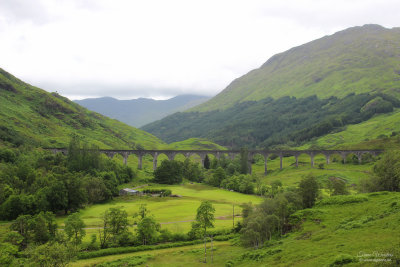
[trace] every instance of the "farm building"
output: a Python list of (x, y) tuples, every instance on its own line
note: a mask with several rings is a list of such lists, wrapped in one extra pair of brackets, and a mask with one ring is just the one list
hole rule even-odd
[(138, 195), (142, 193), (139, 191), (127, 188), (123, 189), (122, 188), (119, 192), (119, 195)]

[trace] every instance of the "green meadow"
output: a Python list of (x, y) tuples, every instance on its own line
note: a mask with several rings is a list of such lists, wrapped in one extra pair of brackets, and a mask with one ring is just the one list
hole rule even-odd
[[(135, 256), (148, 255), (153, 257), (144, 264), (139, 266), (147, 266), (151, 267), (162, 266), (170, 267), (179, 266), (202, 266), (206, 265), (202, 262), (204, 259), (204, 244), (203, 244), (174, 248), (170, 248), (151, 251), (147, 251), (115, 255), (81, 260), (72, 263), (68, 266), (74, 267), (83, 266), (92, 266), (96, 264), (124, 259)], [(224, 266), (227, 261), (249, 250), (240, 246), (232, 246), (231, 242), (227, 241), (214, 241), (213, 248), (213, 262), (211, 265), (211, 256), (210, 252), (211, 246), (209, 242), (207, 246), (209, 250), (207, 257), (208, 265), (213, 266)]]
[[(101, 217), (107, 209), (114, 207), (121, 207), (127, 211), (130, 224), (133, 225), (136, 220), (132, 217), (139, 209), (140, 205), (145, 204), (150, 212), (161, 225), (161, 227), (176, 233), (187, 233), (191, 228), (191, 222), (195, 219), (197, 208), (203, 200), (210, 200), (215, 208), (215, 229), (232, 229), (232, 220), (233, 208), (236, 215), (235, 222), (241, 219), (236, 216), (241, 214), (241, 204), (249, 202), (256, 204), (261, 202), (263, 198), (252, 195), (246, 195), (204, 185), (187, 183), (183, 185), (168, 186), (166, 185), (157, 185), (147, 186), (144, 188), (166, 188), (171, 190), (173, 194), (178, 195), (182, 197), (162, 197), (140, 196), (124, 196), (118, 197), (111, 201), (103, 204), (97, 204), (89, 206), (81, 210), (80, 214), (88, 229), (85, 241), (90, 241), (90, 234), (98, 232), (102, 222)], [(57, 217), (58, 224), (62, 229), (66, 216)]]
[[(399, 234), (400, 208), (400, 193), (381, 192), (377, 193), (361, 194), (356, 197), (352, 196), (337, 196), (326, 202), (320, 201), (315, 207), (296, 213), (302, 222), (297, 225), (298, 228), (277, 241), (271, 241), (262, 248), (258, 250), (244, 248), (238, 245), (238, 240), (219, 242), (214, 242), (215, 250), (213, 254), (214, 264), (211, 264), (210, 249), (208, 255), (208, 266), (223, 266), (228, 262), (235, 266), (343, 266), (373, 266), (378, 260), (393, 264), (383, 266), (393, 266), (394, 261), (400, 257), (400, 238)], [(150, 255), (151, 257), (143, 266), (205, 266), (202, 262), (204, 255), (203, 244), (189, 246), (108, 256), (76, 261), (70, 266), (90, 266), (104, 262), (108, 262), (140, 255)], [(211, 245), (208, 243), (209, 250)]]

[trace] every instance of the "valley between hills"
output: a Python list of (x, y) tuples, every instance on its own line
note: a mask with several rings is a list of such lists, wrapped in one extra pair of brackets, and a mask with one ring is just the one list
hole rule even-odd
[[(127, 125), (118, 118), (111, 119), (99, 111), (92, 111), (56, 93), (50, 93), (27, 83), (0, 68), (0, 266), (315, 266), (399, 266), (400, 262), (400, 97), (400, 28), (387, 29), (378, 25), (365, 25), (347, 29), (288, 50), (270, 58), (260, 67), (235, 80), (216, 96), (198, 105), (179, 111), (137, 128)], [(165, 153), (152, 154), (145, 151), (202, 150), (210, 153), (186, 155), (182, 152), (169, 159)], [(125, 158), (118, 153), (107, 158), (103, 150), (142, 151), (144, 157), (132, 154)], [(352, 150), (356, 152), (343, 154), (333, 153), (327, 162), (323, 150)], [(249, 156), (252, 150), (274, 150), (266, 157), (260, 154)], [(315, 156), (304, 153), (293, 156), (288, 151), (315, 151)], [(52, 153), (51, 148), (65, 148), (67, 153)], [(223, 151), (238, 150), (234, 157)], [(359, 149), (369, 153), (356, 154)], [(220, 150), (218, 156), (210, 151)]]

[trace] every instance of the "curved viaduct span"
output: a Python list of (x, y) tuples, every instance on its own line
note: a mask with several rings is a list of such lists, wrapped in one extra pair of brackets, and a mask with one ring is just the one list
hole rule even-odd
[[(232, 159), (233, 159), (242, 152), (239, 150), (99, 150), (99, 152), (104, 154), (111, 158), (113, 158), (115, 154), (120, 154), (124, 160), (125, 165), (130, 154), (138, 156), (138, 168), (142, 170), (142, 158), (146, 155), (151, 155), (153, 158), (153, 170), (157, 169), (157, 159), (159, 155), (163, 154), (167, 156), (169, 160), (174, 160), (176, 155), (180, 154), (187, 158), (193, 155), (198, 155), (201, 159), (203, 167), (206, 155), (213, 155), (218, 159), (223, 155), (227, 155)], [(298, 167), (298, 157), (302, 154), (306, 154), (310, 156), (311, 160), (311, 166), (314, 166), (314, 157), (319, 154), (325, 155), (326, 163), (330, 164), (330, 157), (335, 154), (340, 155), (345, 163), (347, 155), (352, 154), (356, 155), (360, 163), (362, 162), (362, 154), (371, 154), (372, 156), (376, 156), (383, 152), (383, 150), (248, 150), (249, 172), (251, 174), (251, 163), (254, 156), (258, 154), (264, 157), (265, 174), (267, 174), (267, 160), (269, 156), (274, 154), (280, 157), (280, 169), (282, 169), (284, 156), (294, 156), (296, 161), (296, 167)], [(50, 149), (54, 153), (60, 153), (67, 154), (68, 150), (65, 148), (54, 148)]]

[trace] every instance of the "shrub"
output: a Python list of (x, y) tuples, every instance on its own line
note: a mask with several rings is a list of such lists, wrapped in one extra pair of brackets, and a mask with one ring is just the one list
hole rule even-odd
[(122, 266), (131, 267), (141, 265), (145, 263), (148, 260), (153, 258), (153, 256), (149, 255), (142, 255), (138, 256), (134, 256), (125, 258), (103, 263), (97, 265), (95, 266), (102, 267), (117, 267)]
[(143, 193), (152, 194), (160, 194), (161, 198), (162, 197), (170, 196), (172, 193), (172, 191), (168, 189), (146, 189), (142, 191)]
[(356, 260), (353, 256), (346, 254), (341, 254), (337, 256), (336, 257), (332, 263), (328, 266), (341, 266), (349, 263), (356, 262)]
[(358, 203), (368, 201), (368, 197), (359, 195), (337, 195), (339, 196), (334, 196), (320, 200), (317, 204), (317, 206), (334, 205), (340, 205), (354, 203)]

